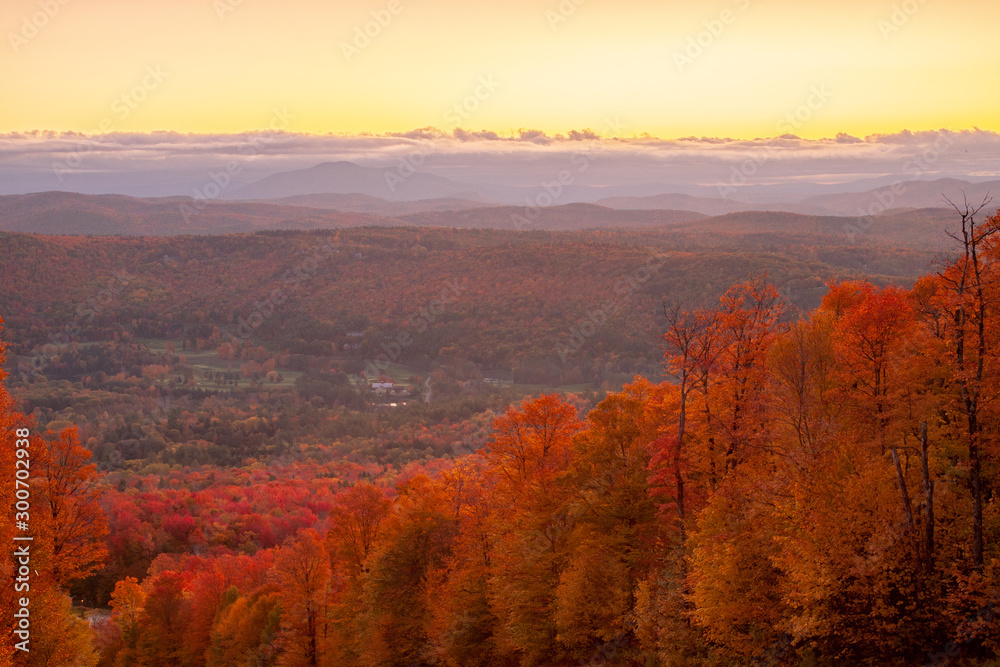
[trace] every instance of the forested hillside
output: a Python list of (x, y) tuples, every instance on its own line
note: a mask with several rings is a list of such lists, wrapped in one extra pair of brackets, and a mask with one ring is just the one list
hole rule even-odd
[[(138, 475), (95, 471), (74, 427), (43, 435), (3, 396), (4, 438), (25, 427), (36, 472), (35, 556), (51, 574), (34, 583), (43, 602), (32, 623), (65, 639), (42, 647), (52, 664), (74, 664), (211, 665), (927, 664), (992, 656), (1000, 637), (996, 503), (998, 417), (992, 389), (1000, 379), (996, 232), (1000, 218), (969, 225), (959, 259), (907, 289), (852, 280), (831, 284), (819, 307), (802, 318), (787, 317), (788, 302), (763, 278), (733, 284), (712, 307), (667, 309), (662, 335), (667, 382), (636, 380), (591, 408), (555, 394), (526, 399), (494, 417), (482, 449), (455, 446), (452, 455), (401, 468), (351, 462), (303, 446), (231, 467), (150, 467)], [(87, 628), (69, 612), (68, 590), (110, 607), (110, 615)], [(197, 428), (177, 411), (175, 428)], [(67, 532), (80, 521), (88, 531)]]
[[(426, 371), (447, 360), (467, 363), (481, 373), (529, 383), (574, 384), (626, 379), (637, 372), (657, 373), (663, 302), (693, 306), (709, 304), (742, 276), (764, 274), (801, 310), (817, 306), (827, 281), (866, 276), (879, 284), (907, 284), (937, 256), (931, 250), (844, 243), (804, 230), (796, 236), (759, 237), (742, 234), (677, 235), (666, 232), (507, 232), (487, 230), (359, 229), (317, 232), (266, 232), (218, 237), (93, 238), (0, 234), (0, 273), (9, 289), (0, 290), (0, 310), (5, 313), (13, 355), (29, 358), (54, 339), (83, 342), (126, 337), (171, 339), (183, 349), (214, 349), (223, 342), (261, 345), (275, 352), (361, 359), (374, 359), (403, 332), (412, 337), (391, 359)], [(420, 314), (436, 300), (442, 302), (430, 316)]]

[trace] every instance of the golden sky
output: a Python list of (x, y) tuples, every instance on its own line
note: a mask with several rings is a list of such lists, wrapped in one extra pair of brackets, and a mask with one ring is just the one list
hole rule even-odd
[(3, 43), (0, 47), (0, 132), (35, 130), (233, 132), (268, 127), (310, 133), (402, 132), (421, 127), (484, 129), (505, 133), (528, 127), (555, 133), (588, 128), (602, 134), (659, 136), (769, 137), (788, 132), (811, 138), (945, 128), (1000, 130), (1000, 59), (994, 46), (1000, 3), (983, 0), (842, 0), (836, 3), (793, 0), (648, 1), (644, 0), (506, 0), (502, 2), (442, 0), (3, 0), (0, 12)]

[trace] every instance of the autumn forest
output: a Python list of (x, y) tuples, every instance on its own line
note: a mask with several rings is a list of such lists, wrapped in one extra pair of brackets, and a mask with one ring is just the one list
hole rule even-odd
[[(293, 666), (836, 665), (990, 664), (1000, 650), (1000, 519), (996, 499), (1000, 451), (1000, 218), (959, 209), (944, 258), (921, 275), (874, 278), (800, 256), (809, 244), (784, 248), (785, 262), (772, 264), (768, 251), (716, 251), (712, 276), (698, 252), (626, 243), (607, 247), (599, 236), (531, 237), (518, 252), (548, 254), (547, 267), (502, 323), (489, 278), (512, 268), (508, 237), (480, 232), (422, 231), (423, 242), (390, 262), (400, 232), (362, 229), (324, 237), (324, 255), (315, 255), (315, 234), (127, 240), (11, 235), (4, 240), (18, 266), (81, 272), (77, 283), (36, 278), (28, 301), (6, 306), (6, 389), (0, 392), (0, 469), (27, 473), (0, 477), (0, 494), (12, 517), (30, 499), (30, 517), (0, 523), (4, 544), (30, 544), (30, 574), (17, 551), (3, 554), (0, 609), (18, 610), (17, 581), (30, 583), (30, 623), (5, 615), (0, 664), (163, 667)], [(369, 290), (363, 281), (412, 280), (431, 252), (446, 252), (458, 278), (417, 276), (418, 294)], [(574, 284), (614, 305), (584, 346), (562, 334), (587, 315)], [(274, 247), (288, 249), (300, 270), (267, 305), (244, 306), (278, 275)], [(59, 305), (84, 284), (103, 284), (108, 297), (74, 313)], [(206, 267), (204, 257), (225, 247), (261, 259)], [(16, 658), (17, 629), (30, 626), (32, 651)], [(711, 280), (686, 288), (678, 262)], [(170, 295), (195, 293), (202, 282), (201, 303), (181, 303)], [(338, 303), (325, 322), (308, 305)], [(62, 331), (72, 340), (31, 354)], [(562, 364), (539, 360), (563, 344)], [(621, 289), (608, 277), (634, 275)]]

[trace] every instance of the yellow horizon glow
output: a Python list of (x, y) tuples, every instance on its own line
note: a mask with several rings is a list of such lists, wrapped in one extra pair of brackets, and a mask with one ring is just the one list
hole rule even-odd
[[(648, 0), (602, 3), (597, 0), (516, 0), (502, 5), (451, 0), (377, 0), (336, 7), (320, 0), (7, 0), (0, 12), (0, 88), (6, 102), (0, 110), (0, 132), (29, 130), (225, 133), (267, 128), (277, 108), (295, 115), (282, 129), (307, 133), (403, 132), (426, 126), (507, 132), (527, 127), (553, 134), (588, 128), (603, 134), (607, 118), (624, 122), (623, 136), (712, 136), (744, 139), (775, 136), (789, 127), (803, 138), (825, 138), (841, 132), (860, 136), (909, 130), (980, 129), (1000, 131), (1000, 91), (989, 83), (998, 80), (1000, 60), (991, 53), (992, 28), (1000, 18), (1000, 6), (980, 0), (947, 3), (855, 0), (820, 7), (790, 0), (656, 3)], [(371, 41), (346, 57), (343, 49), (373, 18), (374, 11), (386, 22)], [(803, 111), (817, 88), (832, 92), (830, 98)], [(484, 79), (499, 84), (476, 100)], [(148, 68), (166, 73), (153, 87)]]

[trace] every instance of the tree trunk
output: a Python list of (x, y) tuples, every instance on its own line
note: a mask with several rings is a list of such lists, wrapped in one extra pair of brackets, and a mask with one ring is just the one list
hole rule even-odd
[(688, 390), (686, 376), (682, 381), (680, 408), (678, 423), (678, 434), (673, 463), (676, 488), (676, 495), (678, 530), (680, 544), (683, 546), (686, 538), (685, 533), (684, 481), (681, 466), (683, 444), (686, 433), (686, 405)]
[(933, 503), (934, 481), (930, 478), (929, 467), (927, 421), (921, 423), (920, 437), (921, 441), (922, 483), (925, 503), (924, 512), (924, 564), (927, 574), (932, 574), (934, 567), (934, 512)]
[(914, 534), (915, 528), (914, 519), (911, 501), (908, 493), (897, 449), (893, 446), (890, 450), (896, 473), (898, 485), (901, 493), (904, 511), (907, 521), (907, 528), (910, 535)]

